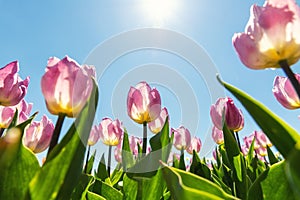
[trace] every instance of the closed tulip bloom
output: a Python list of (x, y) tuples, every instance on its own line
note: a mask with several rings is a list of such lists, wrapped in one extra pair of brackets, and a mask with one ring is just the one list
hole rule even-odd
[(64, 114), (69, 117), (73, 117), (77, 116), (84, 106), (90, 96), (91, 92), (93, 88), (93, 82), (91, 78), (95, 76), (95, 71), (92, 66), (89, 67), (85, 65), (82, 67), (75, 61), (67, 56), (61, 60), (55, 57), (49, 58), (47, 66), (46, 71), (42, 78), (41, 82), (42, 92), (44, 96), (46, 103), (48, 109), (50, 113), (55, 115)]
[(19, 68), (18, 62), (16, 61), (15, 61), (8, 64), (4, 67), (0, 69), (0, 105), (5, 106), (13, 106), (18, 104), (24, 97), (26, 95), (29, 82), (29, 77), (28, 77), (24, 80), (21, 79), (18, 74)]
[(224, 121), (225, 119), (227, 127), (231, 130), (236, 131), (240, 131), (244, 126), (244, 118), (241, 110), (236, 107), (232, 99), (228, 97), (224, 98), (219, 98), (216, 103), (211, 106), (210, 113), (211, 118), (213, 123), (218, 129), (222, 130)]
[(23, 141), (24, 145), (28, 147), (30, 149), (35, 153), (39, 153), (44, 151), (44, 150), (48, 148), (54, 130), (54, 126), (52, 122), (44, 115), (41, 121), (37, 122), (37, 121), (32, 122), (25, 130)]
[(265, 132), (259, 131), (254, 131), (254, 135), (257, 141), (260, 145), (262, 147), (266, 148), (267, 146), (271, 147), (272, 145), (272, 144), (268, 138), (264, 133)]
[(191, 135), (188, 129), (182, 126), (180, 126), (180, 127), (176, 129), (172, 129), (172, 131), (174, 134), (174, 142), (173, 142), (176, 149), (181, 150), (186, 150), (189, 145), (190, 145), (191, 141)]
[[(275, 97), (279, 103), (283, 106), (288, 109), (295, 109), (300, 108), (300, 100), (293, 86), (288, 78), (279, 76), (276, 76), (274, 80), (274, 85), (272, 90)], [(299, 74), (295, 74), (296, 79), (300, 82), (300, 76)]]
[(194, 150), (198, 153), (199, 153), (202, 145), (200, 138), (196, 137), (193, 137), (191, 140), (191, 142), (187, 149), (186, 150), (188, 153), (192, 155), (193, 154), (193, 150)]
[(95, 145), (98, 141), (100, 137), (100, 131), (98, 126), (93, 126), (90, 133), (88, 140), (88, 145), (91, 146)]
[(215, 142), (219, 145), (224, 143), (224, 139), (223, 132), (224, 131), (220, 130), (214, 126), (213, 125), (212, 132), (212, 137)]
[[(130, 155), (131, 153), (135, 159), (138, 155), (138, 143), (141, 147), (142, 145), (142, 140), (140, 138), (133, 136), (131, 136), (127, 139), (129, 140), (129, 144), (131, 151)], [(116, 147), (114, 151), (114, 156), (116, 161), (120, 163), (122, 163), (122, 138), (121, 141)]]
[(276, 0), (267, 0), (263, 7), (255, 5), (251, 6), (251, 15), (244, 33), (238, 33), (233, 36), (233, 44), (243, 64), (252, 69), (276, 68), (280, 68), (279, 61), (286, 60), (289, 65), (296, 63), (300, 57), (300, 11), (299, 7), (294, 0), (286, 0), (282, 1)]
[(153, 132), (155, 134), (159, 133), (162, 129), (165, 123), (167, 116), (168, 118), (168, 113), (167, 108), (164, 107), (161, 111), (160, 114), (155, 120), (148, 123), (148, 126), (152, 133)]
[(110, 146), (114, 146), (118, 145), (120, 141), (123, 134), (123, 132), (122, 123), (117, 119), (113, 121), (113, 120), (109, 118), (105, 118), (100, 122), (99, 127), (99, 132), (101, 141), (105, 144)]
[(131, 119), (140, 124), (146, 123), (150, 122), (154, 120), (160, 115), (161, 109), (161, 100), (159, 92), (154, 88), (152, 90), (151, 87), (145, 82), (139, 82), (135, 87), (131, 87), (128, 94), (127, 101), (127, 109), (128, 115)]

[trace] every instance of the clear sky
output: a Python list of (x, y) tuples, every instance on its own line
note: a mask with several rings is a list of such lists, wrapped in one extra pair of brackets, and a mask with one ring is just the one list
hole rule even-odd
[[(103, 52), (94, 63), (85, 63), (95, 65), (98, 71), (104, 70), (104, 66), (97, 66), (108, 53), (115, 54), (113, 60), (105, 66), (105, 72), (99, 77), (100, 95), (99, 110), (96, 118), (97, 124), (104, 116), (115, 117), (120, 117), (131, 134), (139, 136), (142, 131), (126, 116), (126, 95), (130, 85), (134, 85), (140, 80), (146, 79), (153, 86), (158, 88), (163, 98), (163, 105), (169, 109), (171, 125), (175, 128), (182, 124), (191, 129), (191, 133), (200, 137), (206, 146), (211, 146), (210, 130), (209, 106), (214, 103), (211, 97), (216, 93), (206, 84), (208, 80), (215, 80), (214, 74), (209, 77), (202, 77), (205, 73), (218, 71), (224, 80), (240, 88), (262, 102), (298, 130), (300, 126), (298, 116), (300, 112), (286, 110), (276, 101), (272, 93), (273, 80), (276, 75), (283, 75), (282, 70), (252, 70), (247, 68), (241, 63), (234, 50), (231, 41), (234, 33), (243, 31), (249, 18), (249, 9), (252, 4), (262, 5), (264, 1), (260, 0), (254, 1), (228, 0), (224, 1), (210, 0), (190, 0), (186, 1), (172, 0), (136, 0), (118, 0), (60, 1), (56, 0), (44, 2), (38, 1), (0, 0), (0, 25), (1, 29), (0, 46), (0, 67), (14, 60), (18, 60), (20, 64), (20, 73), (22, 78), (30, 76), (30, 84), (26, 100), (34, 103), (33, 111), (40, 111), (37, 121), (45, 113), (55, 122), (57, 118), (47, 111), (40, 88), (40, 81), (45, 69), (48, 57), (55, 56), (61, 58), (68, 55), (80, 63), (93, 60), (90, 56), (99, 48), (103, 50), (105, 42), (112, 46), (106, 46)], [(195, 49), (185, 49), (184, 55), (172, 50), (185, 45), (179, 40), (172, 40), (168, 36), (171, 32), (178, 36), (186, 37), (191, 43), (195, 43), (207, 53), (192, 59), (207, 59), (207, 54), (212, 62), (205, 61), (199, 73), (192, 64), (187, 55), (193, 55)], [(155, 33), (160, 30), (168, 35), (159, 39), (160, 45), (167, 45), (167, 49), (157, 45), (154, 49), (143, 46), (139, 49), (130, 46), (137, 44), (139, 40), (154, 41), (162, 35), (146, 35), (149, 31), (142, 35), (144, 28), (153, 28)], [(235, 101), (242, 109), (246, 119), (245, 128), (240, 132), (242, 136), (250, 134), (254, 129), (259, 129), (239, 103)], [(132, 35), (126, 40), (116, 43), (120, 37), (133, 30), (138, 30), (136, 35)], [(299, 73), (297, 62), (292, 70)], [(202, 150), (202, 155), (206, 155), (211, 149)]]

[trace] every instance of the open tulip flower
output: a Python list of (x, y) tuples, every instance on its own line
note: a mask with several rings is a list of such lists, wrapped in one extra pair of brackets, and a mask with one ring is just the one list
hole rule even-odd
[(131, 119), (140, 124), (146, 123), (150, 122), (154, 120), (160, 115), (161, 109), (161, 100), (159, 92), (154, 88), (152, 90), (151, 87), (145, 82), (139, 82), (135, 87), (131, 87), (128, 94), (127, 101), (127, 109), (128, 115)]
[[(276, 76), (274, 80), (274, 85), (272, 90), (275, 97), (279, 103), (283, 106), (288, 109), (295, 109), (300, 108), (300, 100), (291, 82), (288, 78), (280, 76)], [(295, 74), (296, 79), (300, 82), (300, 76), (299, 74)]]
[(219, 145), (224, 143), (224, 140), (223, 131), (219, 129), (214, 126), (213, 125), (212, 132), (212, 137), (215, 142)]
[(227, 97), (225, 98), (219, 98), (216, 103), (211, 106), (210, 111), (210, 115), (214, 126), (221, 130), (223, 129), (223, 123), (224, 125), (225, 121), (227, 126), (230, 130), (237, 131), (241, 130), (244, 126), (244, 118), (241, 110), (240, 110), (235, 106), (233, 101), (231, 98)]
[(294, 0), (267, 0), (263, 7), (255, 5), (251, 6), (251, 15), (244, 33), (238, 33), (233, 36), (233, 44), (243, 64), (252, 69), (277, 68), (281, 67), (279, 61), (286, 60), (289, 65), (291, 65), (298, 61), (300, 57), (300, 9)]
[(93, 86), (93, 82), (91, 77), (95, 76), (95, 71), (92, 66), (90, 67), (85, 65), (82, 67), (75, 61), (67, 56), (61, 60), (55, 57), (49, 58), (47, 66), (46, 71), (42, 78), (41, 83), (42, 92), (44, 96), (46, 103), (48, 109), (50, 113), (55, 115), (64, 114), (69, 117), (73, 117), (77, 116), (82, 109), (86, 103), (91, 93)]
[(21, 79), (18, 74), (19, 68), (18, 62), (16, 61), (15, 61), (8, 64), (4, 67), (0, 69), (0, 105), (5, 106), (13, 106), (17, 104), (23, 99), (27, 92), (27, 88), (29, 83), (29, 77), (28, 77), (24, 80)]
[(98, 141), (100, 137), (100, 133), (99, 128), (98, 126), (93, 126), (90, 133), (88, 140), (88, 145), (91, 146), (95, 145)]
[(158, 116), (155, 120), (148, 123), (148, 126), (152, 133), (156, 134), (160, 132), (162, 129), (165, 123), (167, 116), (168, 118), (168, 113), (167, 108), (164, 107), (161, 111), (159, 117)]
[(105, 144), (110, 146), (114, 146), (118, 145), (120, 141), (123, 134), (123, 130), (122, 123), (117, 119), (113, 121), (112, 119), (108, 118), (104, 118), (100, 123), (98, 128), (99, 132), (100, 140)]
[(174, 133), (174, 139), (173, 143), (176, 149), (181, 150), (186, 150), (189, 146), (191, 143), (191, 135), (188, 129), (182, 126), (180, 126), (180, 127), (176, 129), (172, 129), (171, 132)]
[(196, 137), (193, 137), (191, 140), (191, 142), (187, 149), (186, 150), (189, 154), (193, 155), (193, 150), (194, 150), (198, 153), (200, 152), (202, 144), (200, 138)]
[(28, 147), (30, 149), (35, 153), (39, 153), (44, 151), (44, 150), (48, 148), (53, 133), (54, 127), (53, 123), (44, 115), (41, 121), (37, 122), (37, 121), (32, 122), (25, 130), (23, 141), (24, 145)]

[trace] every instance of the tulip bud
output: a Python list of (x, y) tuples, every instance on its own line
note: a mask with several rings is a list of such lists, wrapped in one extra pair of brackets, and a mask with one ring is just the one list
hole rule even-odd
[(112, 119), (108, 118), (104, 118), (99, 125), (99, 132), (101, 141), (105, 144), (110, 146), (114, 146), (118, 145), (120, 141), (123, 134), (123, 132), (122, 123), (117, 119), (113, 121)]
[(174, 144), (175, 148), (179, 150), (183, 150), (187, 149), (191, 142), (191, 137), (190, 133), (188, 129), (182, 126), (178, 127), (180, 128), (170, 130), (174, 133)]
[(244, 126), (244, 118), (242, 112), (235, 106), (233, 101), (231, 98), (227, 97), (228, 98), (219, 98), (216, 103), (211, 106), (210, 113), (211, 118), (213, 123), (218, 129), (222, 130), (224, 121), (225, 119), (227, 127), (231, 130), (236, 131), (240, 131)]
[(156, 119), (159, 115), (161, 111), (161, 100), (159, 92), (154, 88), (152, 90), (150, 87), (146, 82), (139, 82), (135, 87), (131, 87), (128, 94), (127, 101), (127, 109), (128, 115), (131, 119), (140, 124), (150, 122)]
[(39, 122), (34, 121), (25, 129), (25, 133), (23, 138), (23, 142), (25, 146), (26, 146), (30, 149), (35, 153), (39, 153), (47, 149), (50, 143), (52, 135), (54, 130), (54, 126), (52, 122), (44, 115), (41, 121)]
[(194, 150), (198, 153), (199, 153), (202, 145), (200, 138), (194, 137), (191, 139), (191, 142), (187, 149), (186, 150), (189, 154), (193, 155), (193, 150)]
[(10, 63), (4, 67), (0, 69), (0, 105), (5, 106), (13, 106), (19, 103), (24, 97), (26, 95), (29, 82), (29, 77), (22, 81), (17, 72), (19, 71), (19, 66), (17, 61), (15, 61)]
[(93, 126), (90, 133), (88, 140), (88, 145), (91, 146), (95, 145), (98, 141), (100, 137), (100, 133), (99, 128), (98, 126)]
[[(298, 96), (293, 86), (288, 78), (279, 76), (276, 76), (274, 80), (274, 85), (272, 90), (275, 97), (279, 103), (283, 106), (288, 109), (295, 109), (300, 108), (300, 101)], [(296, 79), (300, 82), (300, 76), (299, 74), (295, 74)]]
[(93, 82), (91, 78), (95, 76), (95, 71), (92, 66), (89, 67), (85, 65), (82, 67), (75, 61), (67, 56), (61, 60), (54, 57), (49, 59), (45, 74), (43, 76), (41, 82), (42, 92), (44, 96), (46, 103), (48, 109), (50, 113), (55, 115), (64, 114), (70, 117), (76, 117), (85, 105), (92, 91), (93, 87)]
[(252, 69), (280, 68), (279, 61), (286, 60), (289, 66), (295, 63), (300, 59), (299, 47), (300, 49), (300, 16), (299, 7), (294, 0), (287, 0), (283, 1), (275, 0), (267, 0), (263, 7), (255, 5), (251, 6), (251, 15), (244, 33), (238, 33), (233, 36), (233, 44), (243, 64)]
[(221, 130), (220, 130), (214, 126), (213, 125), (212, 132), (212, 137), (215, 142), (219, 145), (224, 143), (223, 131)]
[(148, 123), (148, 126), (152, 133), (153, 132), (155, 134), (159, 133), (162, 129), (165, 123), (166, 119), (168, 116), (168, 112), (166, 108), (163, 108), (160, 113), (160, 114), (155, 120)]

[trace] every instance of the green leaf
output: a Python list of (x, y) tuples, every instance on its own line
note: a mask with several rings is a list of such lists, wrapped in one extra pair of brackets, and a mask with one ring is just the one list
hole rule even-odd
[(134, 163), (133, 155), (130, 148), (130, 147), (128, 135), (127, 131), (125, 128), (123, 137), (122, 154), (122, 158), (123, 170), (126, 171), (128, 171), (126, 170), (134, 165)]
[(218, 77), (221, 84), (228, 90), (240, 101), (263, 131), (268, 137), (273, 144), (285, 158), (289, 155), (289, 152), (293, 149), (296, 142), (300, 140), (300, 136), (295, 129), (294, 129), (284, 121), (265, 106), (261, 103), (247, 94), (233, 86), (223, 81)]
[(248, 191), (248, 200), (262, 200), (263, 198), (263, 194), (261, 184), (262, 181), (265, 180), (268, 174), (269, 170), (269, 168), (266, 170), (261, 174), (260, 175), (253, 183), (250, 187)]
[(279, 162), (279, 161), (275, 156), (269, 146), (267, 146), (267, 151), (270, 164), (272, 165)]
[(124, 174), (123, 181), (123, 191), (124, 199), (137, 199), (137, 195), (138, 185), (137, 181), (134, 180), (129, 178), (126, 174)]
[(95, 182), (94, 183), (89, 189), (89, 191), (93, 192), (100, 195), (105, 198), (108, 199), (123, 199), (123, 194), (117, 190), (112, 186), (104, 182), (99, 179), (96, 178)]
[(19, 113), (18, 109), (17, 108), (14, 114), (13, 118), (8, 128), (9, 129), (16, 126), (17, 124)]
[(294, 193), (294, 195), (296, 199), (300, 199), (300, 170), (299, 172), (300, 166), (300, 148), (299, 143), (300, 145), (299, 141), (295, 149), (292, 151), (287, 160), (285, 172), (286, 172), (287, 178), (292, 189)]
[(203, 163), (201, 161), (198, 155), (194, 149), (193, 154), (193, 156), (192, 163), (190, 167), (190, 172), (200, 176), (209, 180), (213, 179), (211, 177), (211, 172), (209, 168)]
[(92, 171), (94, 164), (96, 151), (94, 151), (94, 153), (92, 155), (89, 159), (87, 164), (85, 173), (90, 174), (92, 173)]
[(171, 194), (174, 199), (236, 199), (235, 197), (231, 196), (226, 193), (217, 185), (208, 180), (188, 172), (171, 167), (165, 165), (162, 169), (164, 177), (166, 181), (168, 189), (170, 190)]
[(82, 172), (87, 141), (94, 118), (98, 100), (98, 89), (96, 83), (94, 82), (93, 90), (90, 98), (69, 130), (62, 140), (51, 152), (43, 166), (30, 183), (30, 195), (32, 200), (47, 199), (47, 200), (56, 199), (69, 199), (74, 189), (78, 183)]
[(101, 157), (101, 159), (98, 165), (97, 174), (95, 175), (99, 178), (101, 179), (99, 180), (105, 181), (105, 179), (109, 177), (108, 174), (106, 167), (104, 155), (104, 152)]
[(82, 174), (80, 178), (79, 182), (74, 190), (72, 194), (71, 199), (76, 200), (81, 199), (85, 199), (86, 195), (88, 191), (88, 189), (94, 180), (94, 179), (91, 175), (83, 174)]
[(141, 199), (159, 199), (163, 196), (164, 192), (166, 189), (166, 183), (163, 177), (163, 175), (161, 169), (159, 169), (156, 174), (155, 176), (154, 176), (150, 179), (143, 179), (142, 182), (143, 192), (142, 196), (143, 198)]
[(88, 191), (86, 195), (86, 200), (105, 200), (107, 199), (99, 195), (92, 192)]
[(37, 159), (35, 155), (27, 148), (23, 146), (22, 141), (22, 134), (23, 130), (19, 128), (10, 128), (4, 137), (0, 138), (0, 167), (1, 171), (0, 176), (0, 199), (24, 199), (27, 193), (29, 183), (36, 173), (40, 167)]
[(263, 194), (263, 198), (266, 199), (275, 199), (286, 200), (290, 200), (294, 199), (293, 195), (290, 195), (294, 193), (293, 192), (289, 185), (287, 178), (285, 175), (285, 163), (284, 161), (271, 165), (267, 178), (262, 181), (261, 183)]

